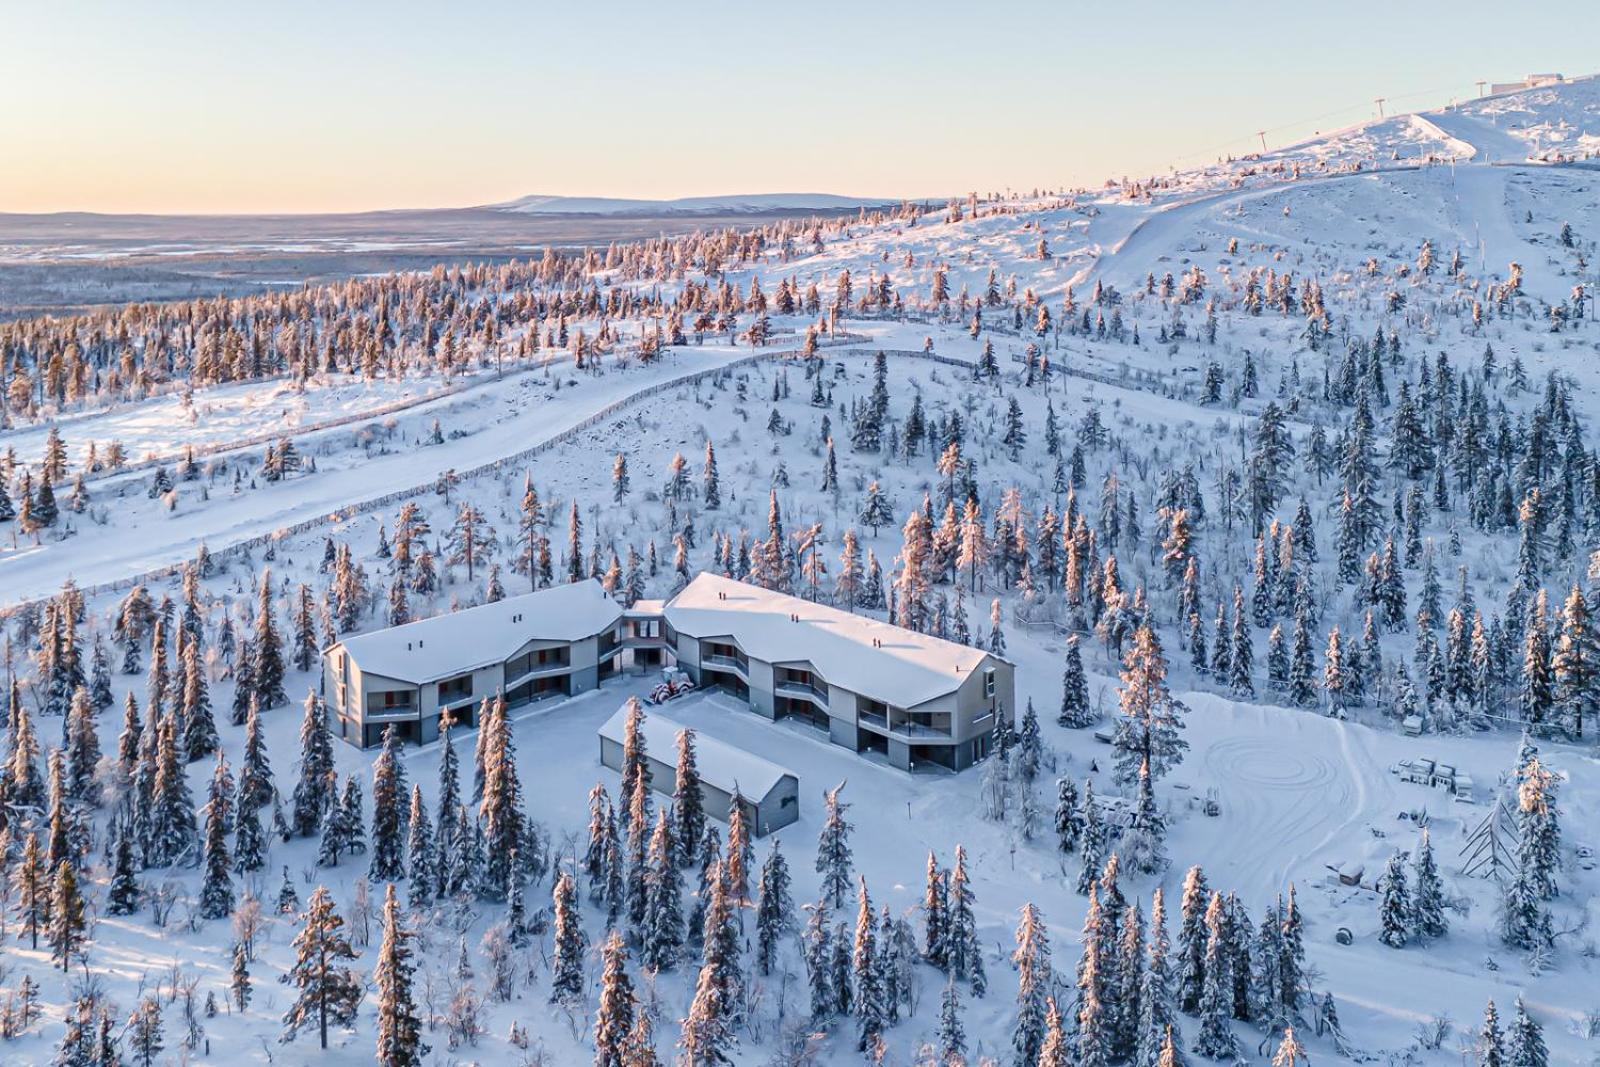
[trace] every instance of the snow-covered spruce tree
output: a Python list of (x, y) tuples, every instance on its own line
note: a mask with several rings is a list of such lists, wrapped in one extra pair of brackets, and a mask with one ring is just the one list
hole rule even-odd
[(1506, 1061), (1503, 1037), (1495, 1004), (1492, 999), (1487, 1002), (1482, 1025), (1477, 1034), (1478, 1060), (1481, 1067), (1505, 1067)]
[(858, 887), (858, 913), (851, 957), (855, 1012), (857, 1019), (857, 1050), (865, 1053), (876, 1049), (886, 1024), (887, 1009), (880, 966), (879, 950), (874, 925), (874, 914), (865, 879), (861, 876)]
[(574, 1002), (582, 996), (584, 983), (583, 964), (588, 942), (583, 930), (577, 904), (575, 883), (569, 871), (563, 870), (557, 879), (553, 894), (553, 953), (551, 967), (551, 1002)]
[(1413, 934), (1428, 941), (1442, 937), (1448, 932), (1448, 920), (1445, 909), (1444, 887), (1434, 856), (1429, 829), (1423, 828), (1413, 863), (1414, 890), (1412, 896)]
[(403, 832), (403, 806), (406, 795), (406, 784), (404, 766), (400, 759), (400, 741), (397, 728), (392, 724), (385, 729), (382, 751), (373, 766), (373, 784), (372, 855), (369, 873), (374, 880), (392, 881), (405, 876), (405, 838)]
[(1166, 684), (1166, 661), (1155, 633), (1148, 625), (1140, 625), (1123, 663), (1119, 701), (1123, 716), (1119, 721), (1113, 743), (1116, 763), (1116, 780), (1128, 786), (1136, 781), (1140, 764), (1148, 760), (1152, 777), (1158, 779), (1181, 761), (1188, 745), (1179, 735), (1183, 705), (1171, 696)]
[(235, 871), (242, 874), (261, 870), (265, 865), (268, 845), (261, 821), (260, 809), (248, 795), (246, 782), (242, 773), (235, 801), (235, 838), (233, 854)]
[(227, 843), (227, 827), (230, 784), (225, 756), (219, 752), (217, 756), (217, 768), (206, 810), (203, 859), (204, 875), (200, 898), (200, 913), (203, 918), (212, 920), (226, 917), (232, 913), (234, 905), (234, 893), (230, 875), (232, 866)]
[(1165, 846), (1166, 826), (1165, 817), (1156, 804), (1148, 761), (1144, 761), (1140, 767), (1136, 799), (1127, 837), (1121, 849), (1135, 870), (1147, 874), (1155, 873), (1166, 867), (1167, 859)]
[(790, 875), (778, 842), (775, 838), (761, 872), (756, 908), (756, 966), (761, 976), (769, 976), (776, 964), (781, 939), (790, 929), (793, 906), (790, 891)]
[(116, 819), (113, 849), (112, 875), (107, 890), (107, 913), (114, 916), (130, 915), (138, 910), (140, 899), (140, 888), (136, 876), (133, 841), (125, 819)]
[(1086, 779), (1082, 796), (1080, 850), (1081, 866), (1076, 888), (1079, 895), (1087, 895), (1098, 877), (1102, 868), (1108, 833), (1098, 802), (1094, 798), (1092, 779)]
[(682, 1023), (679, 1047), (682, 1051), (681, 1063), (688, 1067), (719, 1067), (733, 1063), (730, 1052), (736, 1043), (728, 1015), (729, 1010), (712, 966), (706, 963), (700, 970), (695, 993), (688, 1012)]
[(1176, 982), (1172, 972), (1172, 957), (1167, 933), (1164, 891), (1159, 885), (1154, 892), (1148, 942), (1148, 956), (1139, 993), (1135, 1046), (1131, 1063), (1136, 1067), (1162, 1067), (1163, 1050), (1169, 1041), (1174, 1042), (1172, 1067), (1182, 1067), (1181, 1036), (1174, 1036), (1179, 1026)]
[(1380, 878), (1379, 887), (1380, 900), (1379, 909), (1380, 930), (1379, 937), (1380, 942), (1392, 948), (1403, 948), (1409, 939), (1412, 917), (1412, 908), (1401, 853), (1396, 851), (1389, 858), (1384, 875)]
[(245, 746), (239, 773), (239, 794), (241, 807), (259, 808), (271, 803), (275, 792), (273, 775), (268, 757), (260, 719), (259, 708), (253, 699), (245, 722), (246, 730)]
[(646, 905), (640, 935), (642, 963), (655, 971), (671, 970), (683, 945), (683, 918), (681, 908), (681, 888), (682, 876), (673, 855), (678, 851), (673, 840), (671, 812), (664, 810), (657, 813), (656, 825), (649, 842)]
[(294, 1040), (305, 1026), (316, 1025), (321, 1048), (326, 1049), (329, 1023), (346, 1026), (353, 1022), (364, 994), (363, 984), (346, 962), (355, 960), (356, 954), (342, 930), (344, 923), (326, 886), (317, 886), (299, 920), (300, 929), (292, 943), (297, 957), (284, 978), (297, 991), (296, 998), (284, 1016), (284, 1041)]
[(1068, 638), (1063, 675), (1063, 694), (1057, 721), (1060, 726), (1076, 729), (1085, 728), (1093, 724), (1095, 716), (1090, 704), (1086, 680), (1077, 635)]
[(251, 979), (248, 967), (249, 957), (243, 942), (235, 942), (232, 954), (232, 966), (230, 974), (229, 994), (235, 1010), (241, 1014), (247, 1010), (252, 993)]
[(1520, 770), (1518, 797), (1518, 866), (1525, 874), (1535, 895), (1542, 900), (1552, 899), (1559, 893), (1555, 877), (1559, 862), (1559, 826), (1554, 794), (1555, 777), (1534, 758)]
[(306, 698), (300, 736), (299, 778), (294, 790), (292, 824), (296, 835), (307, 837), (314, 835), (321, 828), (324, 816), (337, 802), (332, 793), (333, 755), (325, 705), (314, 692), (309, 692)]
[(1195, 1052), (1210, 1059), (1229, 1060), (1239, 1056), (1238, 1042), (1231, 1028), (1234, 999), (1231, 948), (1228, 944), (1224, 902), (1220, 893), (1213, 893), (1205, 913), (1206, 943), (1204, 962), (1204, 978), (1199, 1004), (1200, 1025), (1193, 1048)]
[(833, 980), (834, 974), (831, 964), (833, 949), (827, 903), (823, 901), (805, 906), (808, 914), (806, 928), (800, 938), (809, 978), (810, 1010), (812, 1020), (823, 1023), (832, 1016), (837, 1008), (837, 994)]
[(101, 786), (95, 775), (101, 754), (96, 721), (96, 709), (87, 689), (80, 685), (73, 693), (68, 710), (66, 788), (68, 796), (76, 803), (97, 807), (101, 799)]
[(149, 866), (166, 866), (196, 857), (199, 842), (193, 802), (183, 764), (179, 756), (175, 713), (169, 712), (160, 722), (155, 758), (156, 764), (153, 784), (149, 860)]
[(850, 807), (838, 798), (846, 783), (842, 783), (826, 792), (824, 825), (819, 837), (815, 869), (821, 877), (821, 894), (835, 910), (840, 909), (849, 890), (853, 859), (849, 842), (850, 827), (843, 814)]
[(743, 906), (750, 903), (749, 880), (754, 861), (754, 850), (751, 842), (749, 826), (745, 811), (746, 803), (736, 784), (730, 799), (726, 853), (724, 876), (731, 896), (736, 905)]
[(941, 969), (946, 969), (948, 958), (949, 917), (948, 900), (948, 875), (939, 865), (936, 855), (930, 850), (927, 858), (924, 896), (921, 907), (924, 929), (922, 957), (928, 963)]
[(1057, 801), (1054, 820), (1058, 850), (1063, 853), (1071, 853), (1076, 850), (1082, 830), (1083, 819), (1080, 810), (1076, 786), (1070, 776), (1062, 776), (1057, 783)]
[(81, 954), (86, 935), (87, 925), (84, 900), (79, 888), (77, 875), (72, 863), (64, 859), (56, 867), (51, 892), (48, 937), (52, 960), (65, 972), (69, 970), (74, 958)]
[(529, 832), (522, 804), (522, 794), (504, 699), (497, 699), (492, 706), (492, 713), (479, 728), (489, 733), (485, 751), (485, 786), (479, 812), (485, 843), (484, 867), (479, 882), (479, 895), (498, 901), (505, 900), (511, 879), (521, 873), (513, 869), (513, 862), (519, 854), (527, 855), (524, 848)]
[(1142, 907), (1135, 901), (1123, 909), (1123, 917), (1116, 947), (1114, 976), (1116, 983), (1114, 991), (1115, 1009), (1111, 1016), (1111, 1049), (1119, 1060), (1131, 1059), (1137, 1047), (1140, 1018), (1139, 1000), (1143, 990), (1145, 962), (1144, 927)]
[(957, 844), (950, 876), (948, 893), (949, 921), (946, 949), (949, 973), (956, 979), (968, 982), (974, 996), (982, 998), (986, 990), (987, 981), (973, 907), (975, 900), (968, 873), (964, 846)]
[(1205, 977), (1205, 961), (1207, 934), (1205, 916), (1211, 894), (1202, 869), (1196, 864), (1186, 873), (1181, 900), (1181, 913), (1177, 949), (1177, 981), (1178, 1003), (1181, 1010), (1189, 1015), (1197, 1013), (1203, 992)]
[(252, 667), (254, 690), (263, 708), (270, 710), (286, 703), (288, 698), (284, 687), (285, 669), (281, 639), (275, 622), (271, 586), (271, 569), (264, 568), (259, 588), (255, 635), (253, 641), (254, 660)]
[(956, 1064), (965, 1062), (967, 1051), (967, 1038), (961, 1019), (961, 1003), (954, 977), (947, 979), (941, 995), (940, 1013), (936, 1034), (935, 1048), (939, 1064)]
[(1102, 941), (1107, 922), (1100, 904), (1098, 885), (1091, 885), (1082, 936), (1083, 948), (1077, 971), (1077, 1013), (1075, 1021), (1077, 1063), (1093, 1065), (1107, 1064), (1112, 1053), (1113, 1025), (1108, 1004), (1107, 976), (1102, 969), (1102, 961), (1108, 957), (1107, 948)]
[(1515, 1014), (1506, 1035), (1506, 1052), (1505, 1067), (1548, 1067), (1548, 1052), (1541, 1025), (1528, 1014), (1523, 998), (1519, 994), (1515, 1007)]
[(420, 1067), (431, 1049), (422, 1039), (422, 1024), (412, 991), (415, 969), (411, 944), (417, 935), (407, 928), (402, 917), (395, 887), (392, 883), (386, 886), (381, 941), (373, 979), (377, 1001), (377, 1032), (375, 1062), (382, 1067)]
[(635, 993), (626, 969), (627, 954), (620, 931), (612, 930), (602, 948), (602, 968), (601, 991), (594, 1024), (595, 1067), (630, 1067), (628, 1043), (635, 1024)]

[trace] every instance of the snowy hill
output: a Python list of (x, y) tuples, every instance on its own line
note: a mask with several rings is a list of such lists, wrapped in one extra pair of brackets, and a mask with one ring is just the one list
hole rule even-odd
[(769, 193), (719, 196), (704, 196), (662, 200), (544, 195), (530, 195), (492, 206), (500, 210), (524, 214), (557, 215), (720, 215), (734, 213), (758, 213), (807, 210), (832, 211), (891, 204), (898, 201), (889, 198), (867, 199), (815, 193)]

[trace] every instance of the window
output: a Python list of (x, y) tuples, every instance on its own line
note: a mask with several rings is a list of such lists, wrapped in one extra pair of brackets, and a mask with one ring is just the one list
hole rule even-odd
[(995, 694), (995, 678), (996, 672), (994, 668), (987, 668), (984, 673), (984, 692), (985, 698), (993, 698)]

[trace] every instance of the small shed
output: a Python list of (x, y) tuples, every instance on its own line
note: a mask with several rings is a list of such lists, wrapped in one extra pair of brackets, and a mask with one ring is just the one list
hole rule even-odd
[[(796, 821), (799, 813), (799, 785), (797, 776), (779, 765), (659, 715), (646, 712), (641, 727), (646, 753), (647, 775), (654, 791), (670, 796), (675, 791), (677, 740), (678, 731), (688, 729), (695, 735), (696, 762), (704, 808), (709, 816), (727, 822), (735, 790), (743, 801), (743, 815), (754, 836), (763, 836)], [(623, 745), (627, 709), (625, 705), (612, 715), (598, 730), (602, 765), (621, 772)]]

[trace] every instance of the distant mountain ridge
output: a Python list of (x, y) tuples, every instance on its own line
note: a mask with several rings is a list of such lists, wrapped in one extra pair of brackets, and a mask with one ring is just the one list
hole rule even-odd
[(703, 215), (803, 210), (843, 210), (899, 203), (899, 198), (862, 198), (820, 193), (764, 193), (690, 197), (663, 200), (545, 195), (531, 195), (489, 206), (498, 210), (526, 214), (575, 215)]

